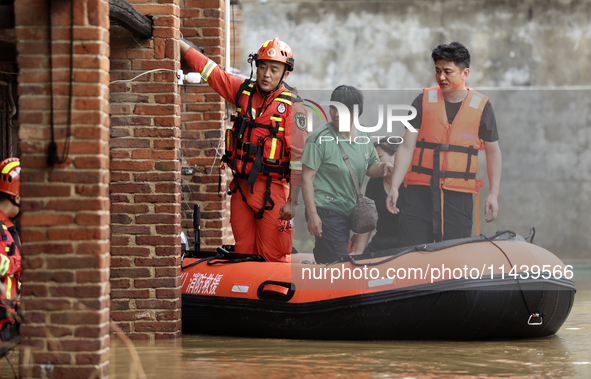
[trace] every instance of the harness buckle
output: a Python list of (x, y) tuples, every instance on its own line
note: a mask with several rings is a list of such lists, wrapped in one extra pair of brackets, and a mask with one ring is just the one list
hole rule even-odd
[(448, 144), (440, 144), (440, 151), (449, 151), (449, 149), (450, 145)]

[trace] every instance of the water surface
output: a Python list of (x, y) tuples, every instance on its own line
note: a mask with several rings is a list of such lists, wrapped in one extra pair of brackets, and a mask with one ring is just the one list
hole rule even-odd
[[(237, 338), (187, 335), (176, 341), (160, 341), (151, 345), (136, 345), (148, 378), (176, 377), (191, 378), (225, 378), (248, 377), (291, 378), (295, 377), (406, 378), (477, 378), (482, 377), (511, 378), (591, 378), (591, 289), (577, 291), (575, 304), (568, 319), (556, 335), (544, 338), (519, 340), (456, 342), (450, 341), (379, 341), (373, 342), (319, 341)], [(113, 337), (111, 369), (113, 378), (129, 378), (129, 352)]]

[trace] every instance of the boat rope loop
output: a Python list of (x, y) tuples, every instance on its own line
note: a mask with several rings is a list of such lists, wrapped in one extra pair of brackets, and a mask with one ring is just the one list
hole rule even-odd
[(229, 263), (236, 263), (253, 261), (254, 262), (264, 262), (265, 260), (263, 256), (259, 255), (249, 255), (245, 256), (243, 255), (236, 258), (231, 258), (233, 254), (222, 248), (218, 246), (217, 250), (218, 254), (214, 256), (206, 257), (192, 263), (186, 266), (183, 266), (183, 261), (185, 256), (184, 252), (181, 258), (181, 269), (184, 270), (197, 265), (203, 262), (207, 262), (208, 265), (220, 264)]
[(536, 231), (534, 226), (533, 225), (530, 229), (529, 233), (525, 238), (526, 242), (529, 238), (530, 240), (529, 242), (533, 244), (533, 242), (535, 235)]
[(209, 261), (215, 259), (219, 259), (223, 258), (223, 254), (219, 254), (215, 256), (209, 257), (204, 258), (194, 262), (186, 266), (184, 266), (183, 267), (182, 262), (184, 259), (184, 253), (181, 260), (181, 269), (184, 270), (199, 264), (205, 261)]
[[(353, 255), (348, 255), (340, 256), (339, 260), (328, 264), (326, 266), (338, 263), (349, 262), (353, 265), (357, 267), (369, 266), (376, 266), (390, 261), (397, 258), (402, 255), (412, 252), (421, 251), (424, 244), (420, 246), (413, 247), (399, 253), (395, 255), (378, 262), (368, 263), (357, 263)], [(362, 258), (367, 260), (367, 257)]]
[(260, 262), (265, 260), (260, 258), (262, 257), (261, 256), (255, 255), (245, 257), (241, 258), (227, 259), (227, 257), (222, 256), (221, 258), (218, 256), (209, 258), (206, 263), (209, 265), (219, 264), (232, 263), (249, 262), (247, 261)]
[[(529, 314), (529, 317), (527, 323), (529, 325), (542, 325), (543, 317), (546, 315), (538, 310), (532, 312), (530, 307), (527, 301), (520, 282), (517, 276), (515, 276), (516, 281), (517, 281), (522, 298)], [(499, 246), (492, 240), (502, 234), (509, 233), (513, 237), (517, 234), (509, 230), (500, 230), (495, 233), (491, 239), (482, 234), (479, 235), (486, 240), (491, 243), (496, 247), (504, 254), (512, 269), (514, 266), (510, 259), (503, 249)]]

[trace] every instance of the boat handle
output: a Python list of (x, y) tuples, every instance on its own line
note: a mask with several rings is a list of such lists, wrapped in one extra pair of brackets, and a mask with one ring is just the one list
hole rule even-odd
[[(530, 314), (528, 321), (528, 325), (542, 325), (543, 321), (543, 319), (541, 315), (537, 314), (532, 314), (531, 316)], [(531, 322), (532, 318), (538, 318), (541, 320), (538, 322)]]
[(267, 291), (276, 292), (285, 295), (287, 295), (290, 289), (283, 286), (272, 284), (265, 284), (262, 291), (267, 292)]

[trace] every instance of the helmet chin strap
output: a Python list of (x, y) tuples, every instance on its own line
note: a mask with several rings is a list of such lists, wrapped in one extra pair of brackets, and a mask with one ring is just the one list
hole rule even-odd
[(8, 199), (12, 204), (20, 209), (20, 204), (16, 203), (16, 196), (9, 196)]
[(279, 88), (283, 82), (284, 77), (287, 70), (287, 66), (285, 66), (281, 77), (278, 84), (271, 92), (275, 91), (275, 90), (279, 89)]
[(21, 208), (20, 204), (16, 203), (15, 198), (17, 197), (15, 196), (10, 196), (8, 200), (15, 206), (19, 209), (19, 212), (11, 219), (15, 219), (20, 215), (21, 211), (20, 208)]

